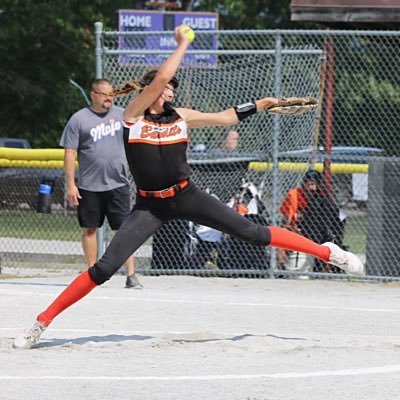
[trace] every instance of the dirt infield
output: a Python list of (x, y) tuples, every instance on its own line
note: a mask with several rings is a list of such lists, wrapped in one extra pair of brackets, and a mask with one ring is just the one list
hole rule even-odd
[(60, 315), (44, 334), (38, 348), (26, 351), (11, 349), (12, 338), (24, 328), (32, 323), (34, 318), (75, 276), (74, 275), (0, 280), (1, 339), (0, 344), (0, 399), (93, 399), (186, 400), (227, 399), (256, 400), (295, 399), (341, 400), (366, 399), (398, 399), (400, 391), (400, 284), (363, 283), (341, 281), (269, 280), (180, 277), (176, 276), (142, 277), (145, 288), (138, 291), (123, 289), (125, 277), (117, 276)]

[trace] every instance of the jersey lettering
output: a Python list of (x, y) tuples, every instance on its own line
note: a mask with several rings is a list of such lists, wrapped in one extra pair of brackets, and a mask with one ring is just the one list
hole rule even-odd
[(122, 126), (121, 122), (117, 121), (110, 121), (110, 124), (107, 125), (103, 123), (95, 127), (90, 130), (90, 134), (92, 137), (94, 142), (101, 139), (104, 136), (109, 136), (107, 135), (115, 136), (115, 133), (120, 130)]
[(129, 136), (128, 143), (145, 143), (153, 145), (158, 145), (171, 144), (188, 141), (187, 125), (182, 119), (166, 124), (158, 124), (150, 122), (143, 118), (133, 125), (127, 126), (129, 129)]
[(180, 134), (182, 130), (179, 126), (165, 127), (160, 127), (148, 125), (144, 125), (141, 129), (141, 133), (140, 137), (143, 138), (150, 138), (155, 139), (174, 136)]

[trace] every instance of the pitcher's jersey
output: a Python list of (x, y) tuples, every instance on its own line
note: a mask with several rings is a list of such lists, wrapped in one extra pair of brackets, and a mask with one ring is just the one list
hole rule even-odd
[(162, 190), (189, 178), (190, 174), (190, 168), (187, 162), (188, 130), (187, 125), (180, 115), (174, 109), (171, 113), (157, 114), (153, 114), (147, 113), (135, 123), (131, 124), (124, 122), (124, 139), (126, 155), (132, 175), (138, 188), (149, 191)]

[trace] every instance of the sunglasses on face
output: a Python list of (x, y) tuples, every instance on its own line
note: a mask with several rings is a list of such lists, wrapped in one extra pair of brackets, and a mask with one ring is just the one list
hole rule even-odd
[(95, 93), (104, 97), (114, 97), (112, 94), (106, 93), (99, 91), (93, 91), (93, 93)]
[(177, 94), (175, 93), (177, 93), (175, 88), (169, 87), (167, 86), (163, 89), (166, 90), (167, 90), (171, 92), (175, 95)]

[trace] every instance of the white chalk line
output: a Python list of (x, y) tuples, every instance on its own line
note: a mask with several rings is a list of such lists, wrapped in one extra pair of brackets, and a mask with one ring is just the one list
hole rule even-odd
[[(72, 333), (87, 333), (107, 335), (108, 334), (121, 335), (119, 334), (140, 335), (163, 335), (167, 334), (174, 335), (184, 334), (184, 335), (204, 333), (206, 332), (192, 331), (180, 331), (158, 330), (143, 330), (139, 331), (125, 330), (111, 330), (89, 329), (76, 329), (54, 328), (46, 328), (46, 334), (49, 332)], [(231, 335), (243, 335), (247, 334), (260, 335), (262, 334), (265, 335), (265, 332), (257, 334), (253, 332), (242, 332), (238, 333), (228, 332), (215, 332), (207, 331), (208, 334)], [(13, 328), (15, 327), (1, 327), (0, 331), (20, 331), (21, 327)]]
[[(388, 313), (400, 313), (400, 309), (373, 308), (359, 307), (330, 306), (314, 305), (283, 304), (271, 303), (249, 302), (225, 301), (218, 300), (214, 301), (207, 301), (183, 299), (159, 299), (152, 297), (128, 296), (102, 296), (91, 294), (84, 299), (89, 300), (124, 301), (157, 303), (187, 304), (221, 306), (232, 306), (236, 307), (240, 306), (249, 307), (262, 307), (304, 309), (329, 310), (354, 311), (359, 312)], [(17, 296), (25, 295), (25, 296), (48, 297), (54, 299), (61, 291), (56, 294), (52, 293), (46, 293), (27, 291), (16, 291), (9, 289), (0, 289), (0, 294), (7, 294)]]
[(69, 381), (73, 380), (86, 381), (205, 381), (228, 380), (249, 380), (268, 379), (272, 380), (295, 379), (303, 379), (319, 377), (346, 376), (385, 374), (395, 373), (400, 372), (400, 364), (386, 366), (354, 369), (345, 369), (330, 371), (297, 372), (265, 374), (244, 374), (208, 375), (201, 375), (197, 376), (193, 375), (173, 376), (53, 376), (49, 375), (39, 376), (0, 376), (0, 380), (6, 381), (17, 380), (48, 380)]
[[(98, 300), (119, 301), (148, 302), (153, 303), (157, 302), (161, 303), (184, 304), (210, 305), (215, 306), (232, 306), (236, 307), (239, 306), (262, 307), (285, 308), (311, 309), (332, 310), (340, 310), (357, 311), (372, 312), (395, 313), (399, 313), (400, 310), (394, 309), (371, 308), (351, 307), (324, 306), (312, 305), (284, 304), (268, 303), (236, 302), (212, 301), (206, 301), (182, 299), (183, 300), (173, 299), (162, 299), (137, 297), (113, 296), (101, 296), (91, 295), (85, 298), (88, 300)], [(33, 292), (24, 292), (17, 295), (27, 295), (31, 296), (33, 295), (43, 297), (55, 297), (55, 294), (48, 294)]]

